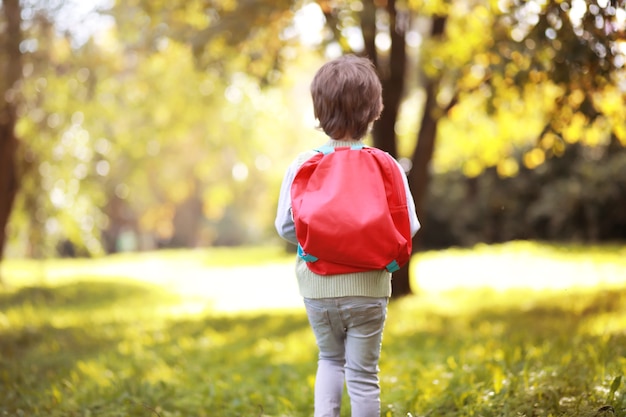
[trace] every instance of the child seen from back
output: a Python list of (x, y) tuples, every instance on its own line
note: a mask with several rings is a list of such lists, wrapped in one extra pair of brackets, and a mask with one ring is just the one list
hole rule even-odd
[[(314, 417), (339, 417), (344, 381), (347, 388), (353, 417), (380, 417), (379, 359), (388, 300), (391, 295), (391, 273), (385, 269), (332, 275), (319, 275), (312, 272), (302, 258), (298, 257), (296, 263), (296, 275), (310, 324), (314, 333), (319, 351), (318, 369), (315, 382)], [(382, 111), (382, 87), (373, 65), (368, 59), (347, 55), (324, 64), (317, 72), (311, 85), (314, 113), (320, 127), (330, 138), (323, 146), (348, 147), (360, 143)], [(280, 236), (291, 243), (298, 244), (291, 209), (291, 185), (300, 166), (317, 152), (312, 150), (300, 154), (286, 171), (281, 188), (275, 225)], [(395, 164), (402, 174), (404, 191), (406, 195), (411, 232), (413, 236), (420, 227), (414, 204), (403, 169), (394, 159)], [(354, 184), (366, 188), (366, 184)], [(337, 219), (339, 228), (342, 219)]]

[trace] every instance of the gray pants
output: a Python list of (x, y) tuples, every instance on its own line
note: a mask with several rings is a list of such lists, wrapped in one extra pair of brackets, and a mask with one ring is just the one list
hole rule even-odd
[(354, 297), (340, 297), (342, 298), (304, 299), (307, 314), (319, 348), (319, 357), (315, 388), (315, 417), (339, 417), (344, 380), (346, 384), (351, 406), (352, 417), (380, 417), (380, 388), (378, 374), (379, 370), (378, 365), (382, 340), (382, 336), (387, 310), (388, 298)]

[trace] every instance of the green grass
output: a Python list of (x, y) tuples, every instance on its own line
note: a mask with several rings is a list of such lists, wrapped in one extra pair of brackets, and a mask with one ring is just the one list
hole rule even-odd
[[(1, 267), (8, 285), (0, 291), (0, 416), (185, 416), (273, 416), (311, 416), (316, 349), (305, 315), (293, 290), (292, 259), (276, 248), (182, 251), (108, 257), (98, 260), (8, 261)], [(509, 244), (419, 254), (414, 261), (415, 280), (422, 290), (391, 304), (384, 338), (381, 365), (383, 416), (626, 416), (626, 289), (626, 252), (622, 246), (586, 247), (517, 242)], [(345, 398), (342, 416), (349, 416), (349, 401)]]

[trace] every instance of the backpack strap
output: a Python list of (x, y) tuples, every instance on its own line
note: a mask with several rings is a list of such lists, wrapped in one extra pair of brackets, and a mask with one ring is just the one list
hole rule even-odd
[(388, 264), (385, 268), (388, 272), (392, 273), (397, 271), (401, 268), (396, 260), (394, 260)]
[(308, 254), (303, 250), (302, 246), (298, 243), (297, 252), (298, 256), (307, 262), (314, 262), (320, 259), (310, 254)]
[[(315, 149), (314, 150), (325, 155), (335, 152), (335, 147), (329, 145), (325, 145)], [(351, 151), (352, 150), (360, 150), (365, 148), (364, 144), (359, 142), (359, 143), (350, 146)]]
[(335, 151), (334, 147), (327, 145), (326, 146), (322, 146), (318, 148), (314, 149), (314, 151), (321, 153), (324, 155), (327, 155), (334, 152)]

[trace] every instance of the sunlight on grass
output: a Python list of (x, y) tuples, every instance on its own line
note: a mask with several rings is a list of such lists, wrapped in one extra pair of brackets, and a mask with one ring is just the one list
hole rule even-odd
[(301, 306), (294, 274), (293, 257), (278, 247), (260, 248), (223, 248), (189, 251), (164, 251), (135, 254), (122, 254), (91, 260), (82, 259), (60, 260), (7, 260), (3, 266), (3, 273), (9, 286), (58, 285), (83, 279), (111, 281), (111, 277), (122, 282), (136, 281), (148, 283), (158, 286), (171, 294), (180, 296), (185, 302), (169, 307), (173, 312), (181, 315), (202, 313), (206, 310), (235, 312), (245, 310), (255, 310), (267, 308), (292, 308)]
[[(2, 267), (8, 285), (0, 291), (0, 416), (88, 416), (175, 417), (202, 416), (303, 417), (312, 415), (312, 400), (317, 352), (294, 278), (293, 255), (286, 255), (278, 248), (184, 251), (114, 256), (93, 260), (8, 261)], [(423, 253), (413, 259), (416, 294), (390, 304), (381, 360), (383, 417), (431, 416), (454, 417), (485, 416), (626, 417), (626, 297), (626, 253), (624, 247), (577, 247), (515, 242), (509, 244)], [(342, 417), (350, 416), (347, 396), (343, 402)]]
[(412, 272), (421, 291), (443, 291), (462, 288), (490, 288), (498, 290), (504, 290), (512, 288), (526, 288), (535, 290), (554, 289), (570, 289), (578, 287), (617, 286), (626, 284), (626, 245), (620, 246), (582, 248), (570, 245), (557, 246), (530, 242), (513, 242), (505, 244), (488, 246), (480, 245), (472, 249), (455, 249), (439, 252), (430, 252), (418, 255)]
[[(136, 281), (153, 284), (182, 299), (180, 303), (167, 307), (169, 312), (180, 315), (201, 314), (207, 310), (228, 312), (302, 308), (294, 273), (294, 255), (286, 254), (280, 247), (174, 251), (134, 254), (122, 254), (94, 260), (6, 261), (2, 269), (9, 285), (59, 285), (84, 278), (110, 280), (112, 276), (123, 282)], [(428, 252), (416, 255), (412, 264), (413, 287), (420, 293), (435, 293), (461, 290), (465, 288), (488, 288), (499, 291), (510, 289), (553, 290), (570, 290), (576, 288), (602, 287), (609, 288), (626, 284), (626, 246), (580, 248), (573, 246), (546, 245), (529, 242), (513, 242), (494, 246), (479, 245), (475, 248)]]

